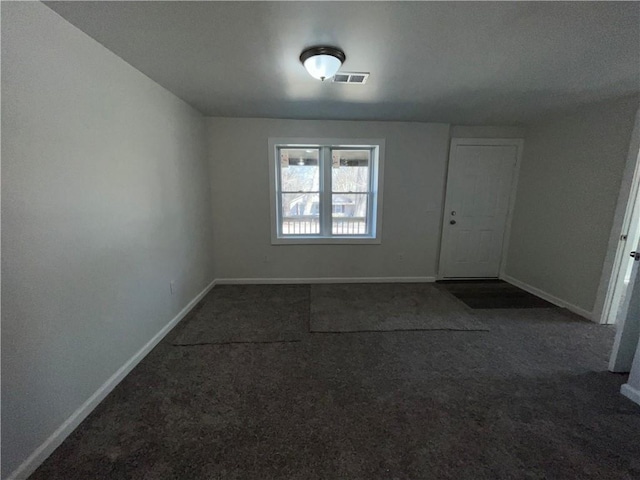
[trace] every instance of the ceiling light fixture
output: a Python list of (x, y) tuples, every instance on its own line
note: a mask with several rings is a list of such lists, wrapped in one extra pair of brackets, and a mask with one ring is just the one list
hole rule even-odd
[(300, 60), (309, 74), (313, 77), (322, 81), (326, 79), (334, 76), (346, 59), (344, 52), (337, 48), (326, 46), (316, 46), (303, 51), (300, 56)]

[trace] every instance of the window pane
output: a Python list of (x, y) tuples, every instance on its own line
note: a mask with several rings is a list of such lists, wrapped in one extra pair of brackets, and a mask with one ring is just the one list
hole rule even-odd
[(288, 192), (313, 191), (319, 191), (319, 149), (315, 148), (303, 149), (283, 148), (279, 150), (280, 160), (281, 182), (281, 191)]
[(319, 218), (319, 194), (282, 194), (282, 235), (307, 235), (320, 233)]
[(337, 235), (363, 235), (368, 233), (368, 202), (369, 194), (332, 194), (332, 234)]
[(332, 150), (332, 188), (333, 192), (368, 192), (370, 183), (370, 150)]

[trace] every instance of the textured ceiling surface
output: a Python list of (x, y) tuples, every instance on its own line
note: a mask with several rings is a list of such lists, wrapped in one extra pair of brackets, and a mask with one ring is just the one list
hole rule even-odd
[[(46, 2), (49, 7), (139, 70), (205, 114), (214, 116), (431, 121), (471, 124), (521, 124), (546, 113), (602, 99), (637, 93), (640, 89), (640, 2), (219, 2), (72, 2)], [(342, 70), (372, 72), (365, 86), (324, 83), (312, 79), (297, 60), (302, 50), (321, 43), (341, 47), (348, 56)]]

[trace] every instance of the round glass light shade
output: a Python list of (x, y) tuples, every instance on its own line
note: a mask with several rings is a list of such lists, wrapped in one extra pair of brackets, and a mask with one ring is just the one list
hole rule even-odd
[(303, 65), (310, 75), (317, 79), (322, 80), (333, 77), (342, 65), (342, 61), (338, 58), (334, 56), (325, 54), (318, 54), (320, 55), (315, 55), (308, 58), (304, 61)]

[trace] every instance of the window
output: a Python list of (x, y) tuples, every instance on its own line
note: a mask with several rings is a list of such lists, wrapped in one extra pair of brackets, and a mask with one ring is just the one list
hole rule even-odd
[(271, 174), (272, 244), (301, 243), (380, 243), (382, 200), (382, 171), (384, 147), (384, 140), (289, 139), (269, 139)]

